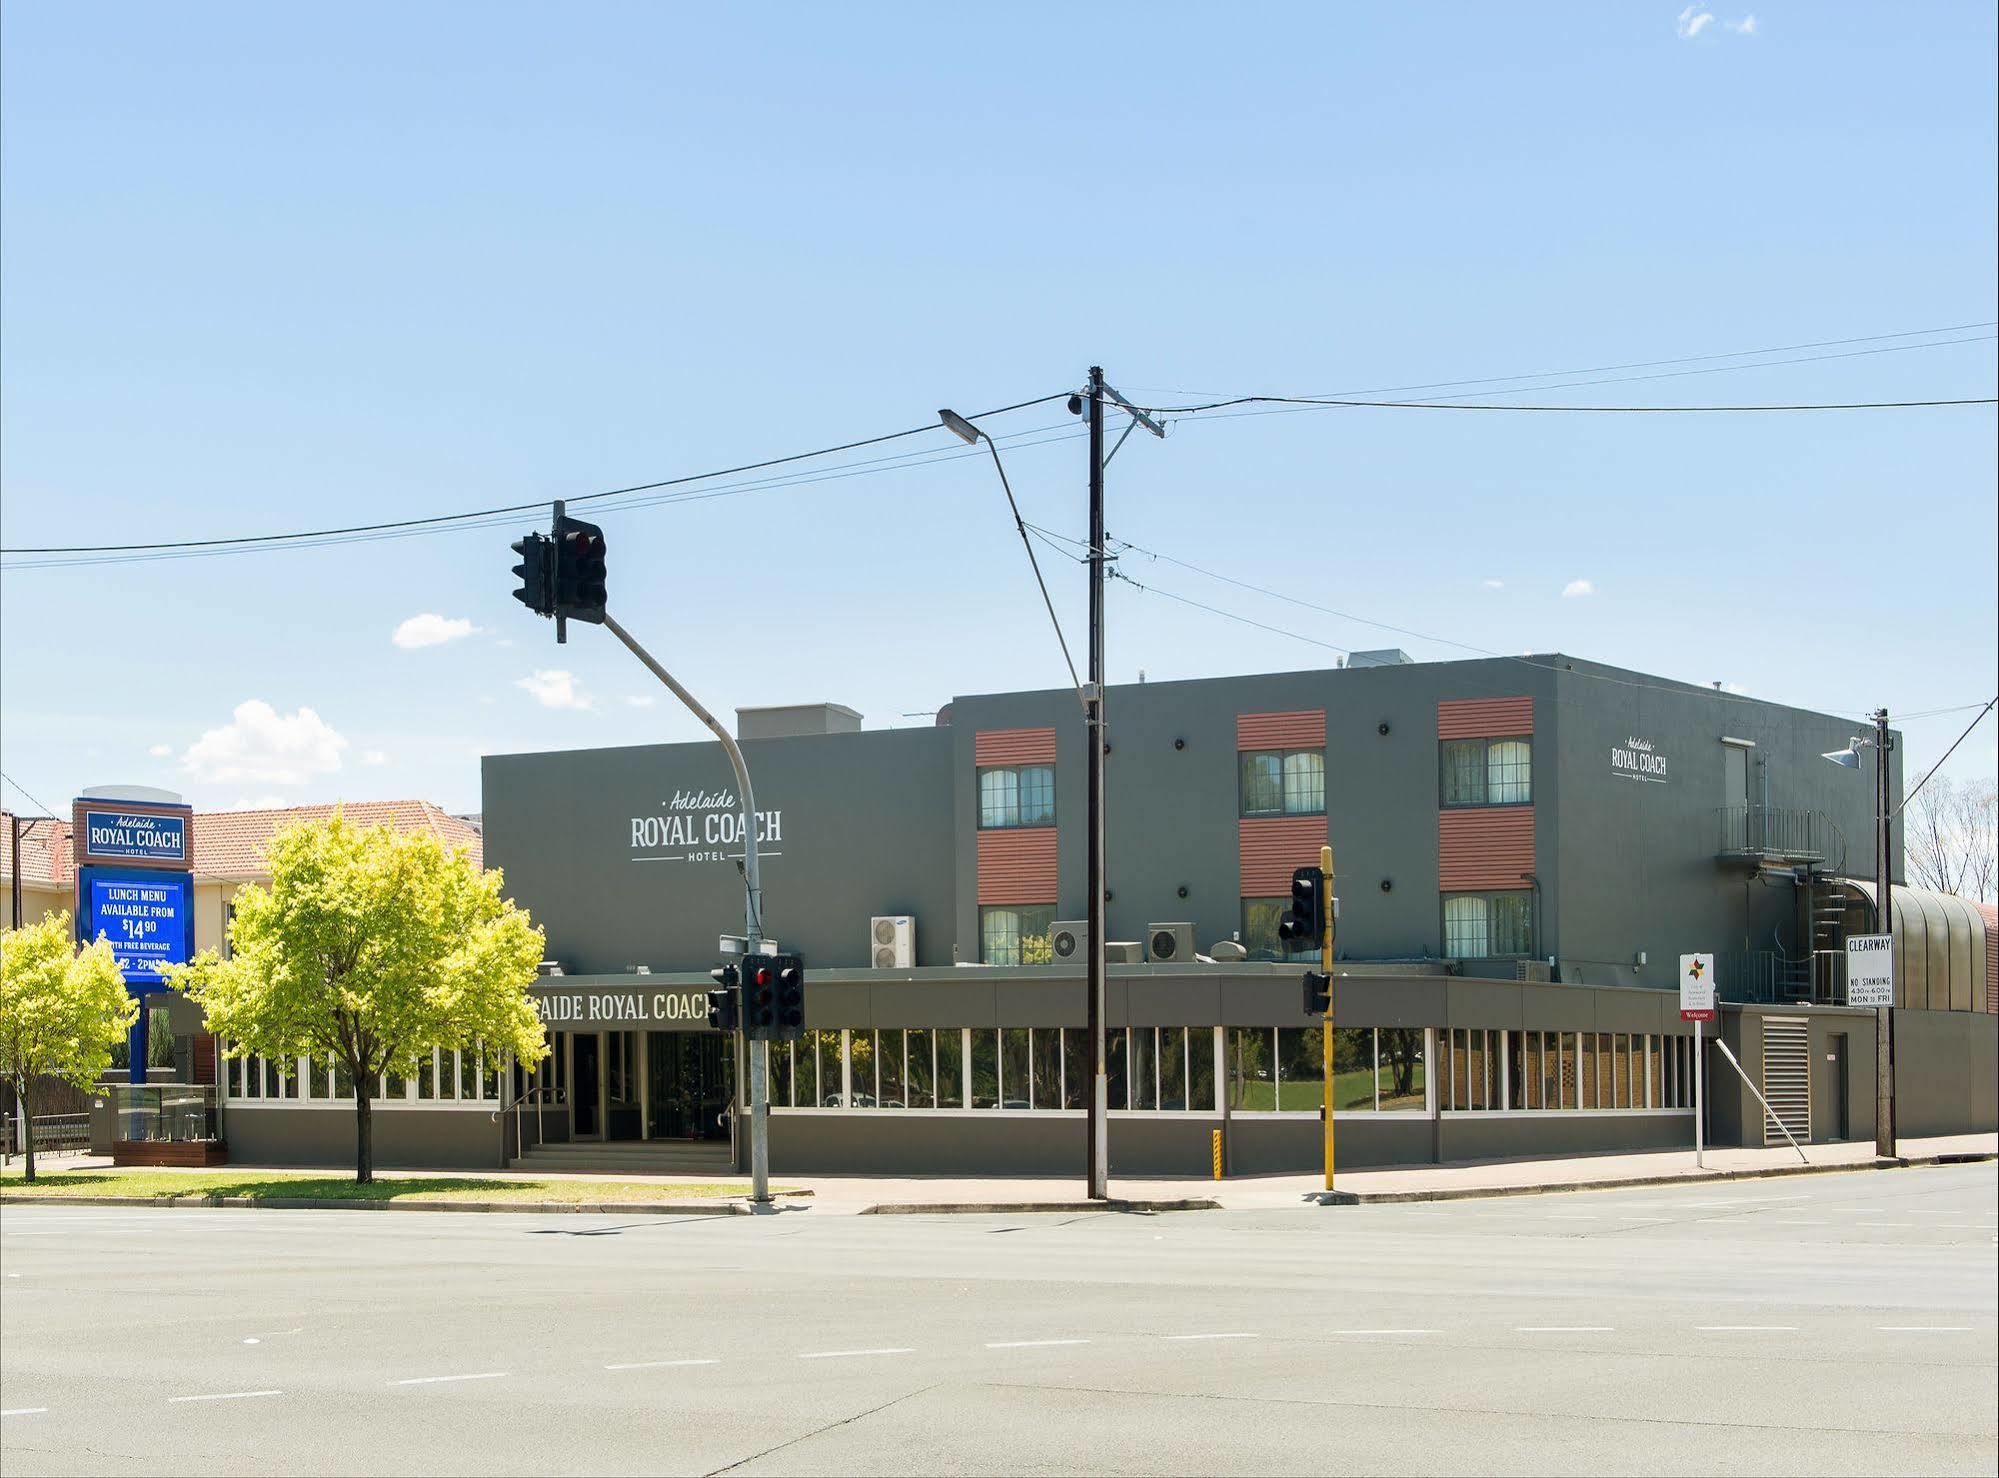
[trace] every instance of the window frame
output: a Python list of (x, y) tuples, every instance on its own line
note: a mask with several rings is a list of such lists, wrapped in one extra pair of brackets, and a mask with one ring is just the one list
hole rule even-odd
[[(1532, 888), (1516, 889), (1466, 890), (1441, 893), (1439, 907), (1439, 938), (1443, 958), (1454, 960), (1511, 960), (1535, 958)], [(1462, 953), (1454, 951), (1450, 921), (1451, 904), (1466, 901), (1476, 901), (1482, 905), (1483, 953)], [(1494, 948), (1494, 924), (1502, 901), (1520, 900), (1527, 912), (1524, 948), (1518, 951), (1497, 952)]]
[[(980, 964), (1018, 967), (1023, 963), (1019, 957), (1022, 941), (1052, 930), (1056, 904), (995, 904), (978, 906)], [(996, 914), (1015, 914), (1012, 951), (1015, 957), (1009, 960), (989, 958), (987, 919)], [(1047, 913), (1044, 929), (1030, 929), (1028, 916), (1038, 911)]]
[[(1054, 763), (1044, 763), (980, 766), (975, 769), (975, 790), (978, 809), (978, 830), (1007, 830), (1043, 828), (1057, 826), (1058, 818)], [(1013, 820), (989, 820), (987, 806), (987, 781), (989, 776), (1006, 776), (1011, 778), (1011, 802)], [(1027, 788), (1026, 776), (1037, 776), (1034, 787), (1037, 793), (1042, 789), (1038, 776), (1046, 775), (1046, 813), (1037, 812), (1033, 819), (1023, 819), (1022, 797)]]
[[(1485, 736), (1440, 740), (1438, 750), (1438, 802), (1440, 810), (1459, 810), (1533, 805), (1533, 736), (1529, 734)], [(1495, 745), (1522, 744), (1526, 749), (1526, 794), (1519, 798), (1492, 799), (1492, 750)], [(1453, 799), (1450, 794), (1451, 758), (1454, 751), (1476, 746), (1478, 758), (1473, 769), (1479, 794), (1477, 799)]]
[[(1325, 795), (1325, 750), (1323, 746), (1298, 746), (1286, 748), (1243, 749), (1238, 751), (1238, 815), (1244, 819), (1263, 819), (1326, 814)], [(1276, 760), (1277, 806), (1273, 809), (1250, 809), (1247, 772), (1251, 762), (1267, 758)], [(1317, 801), (1315, 805), (1294, 807), (1291, 803), (1291, 760), (1308, 756), (1317, 761)]]

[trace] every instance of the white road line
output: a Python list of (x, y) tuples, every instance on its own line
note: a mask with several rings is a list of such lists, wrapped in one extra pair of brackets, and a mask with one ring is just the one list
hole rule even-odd
[(1916, 1226), (1916, 1223), (1906, 1222), (1857, 1222), (1856, 1226), (1864, 1228), (1883, 1229), (1910, 1229)]
[(1437, 1333), (1436, 1329), (1420, 1328), (1377, 1328), (1373, 1329), (1341, 1329), (1330, 1331), (1335, 1336), (1363, 1336), (1380, 1335), (1384, 1336), (1429, 1335)]
[(1621, 1215), (1617, 1219), (1634, 1222), (1649, 1223), (1663, 1223), (1671, 1220), (1671, 1218), (1654, 1216)]
[(1970, 1332), (1970, 1326), (1877, 1326), (1875, 1332), (1922, 1333)]
[(475, 1373), (408, 1378), (388, 1382), (393, 1386), (412, 1386), (417, 1385), (503, 1378), (507, 1377), (508, 1372), (484, 1372)]
[(636, 1362), (606, 1364), (603, 1368), (607, 1371), (618, 1371), (661, 1368), (701, 1366), (720, 1364), (719, 1358), (683, 1358)]
[(177, 1396), (168, 1399), (169, 1404), (273, 1397), (283, 1395), (281, 1391), (274, 1389)]
[(1593, 1214), (1561, 1213), (1547, 1214), (1546, 1219), (1561, 1220), (1583, 1220), (1594, 1221), (1600, 1218)]
[(1255, 1332), (1215, 1332), (1166, 1335), (1161, 1338), (1170, 1341), (1189, 1341), (1251, 1339), (1259, 1337)]
[(1717, 1326), (1695, 1326), (1697, 1332), (1796, 1332), (1798, 1326), (1734, 1325), (1721, 1325)]
[(1073, 1346), (1089, 1344), (1090, 1340), (1082, 1338), (1058, 1338), (1056, 1339), (1043, 1339), (987, 1342), (985, 1347), (989, 1349), (1005, 1349), (1062, 1346)]
[(1810, 1226), (1814, 1227), (1827, 1225), (1824, 1221), (1819, 1219), (1773, 1219), (1767, 1224), (1778, 1226)]
[(1610, 1326), (1517, 1326), (1515, 1332), (1526, 1333), (1585, 1333), (1614, 1332), (1614, 1327)]
[(838, 1350), (802, 1353), (796, 1358), (805, 1359), (816, 1359), (897, 1355), (915, 1352), (911, 1347), (884, 1347), (880, 1348)]
[(0, 1410), (0, 1417), (22, 1416), (47, 1413), (48, 1407), (34, 1407), (32, 1408), (20, 1408)]

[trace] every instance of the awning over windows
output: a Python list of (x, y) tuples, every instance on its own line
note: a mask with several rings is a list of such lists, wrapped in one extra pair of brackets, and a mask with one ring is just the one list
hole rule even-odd
[[(1980, 908), (1969, 899), (1900, 886), (1891, 889), (1897, 1005), (1936, 1010), (1988, 1010), (1987, 976), (1999, 943)], [(1877, 896), (1874, 883), (1848, 879), (1846, 886), (1873, 905)]]

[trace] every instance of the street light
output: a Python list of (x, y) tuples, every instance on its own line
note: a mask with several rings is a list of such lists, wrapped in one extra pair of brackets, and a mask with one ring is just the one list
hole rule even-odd
[(1838, 751), (1823, 752), (1821, 757), (1846, 769), (1857, 769), (1859, 764), (1858, 748), (1868, 743), (1864, 738), (1856, 737), (1850, 740), (1847, 747)]
[(975, 425), (951, 409), (941, 409), (938, 413), (941, 421), (946, 428), (968, 444), (974, 444), (982, 434)]

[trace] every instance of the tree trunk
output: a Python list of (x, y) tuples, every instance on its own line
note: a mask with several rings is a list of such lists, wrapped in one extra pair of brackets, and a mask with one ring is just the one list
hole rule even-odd
[(24, 1075), (16, 1080), (17, 1116), (25, 1154), (24, 1173), (24, 1183), (33, 1183), (36, 1179), (33, 1121), (30, 1099), (28, 1075)]
[(356, 1099), (356, 1184), (369, 1184), (373, 1182), (371, 1099), (363, 1090), (362, 1079), (357, 1076), (355, 1081)]

